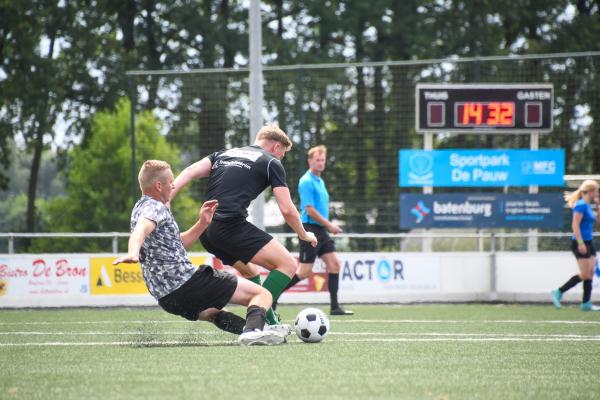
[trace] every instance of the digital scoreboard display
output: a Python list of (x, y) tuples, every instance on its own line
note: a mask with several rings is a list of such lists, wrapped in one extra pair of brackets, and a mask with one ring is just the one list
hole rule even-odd
[(553, 89), (552, 84), (418, 84), (416, 88), (416, 130), (421, 133), (432, 132), (476, 133), (529, 133), (533, 132), (548, 133), (552, 131)]

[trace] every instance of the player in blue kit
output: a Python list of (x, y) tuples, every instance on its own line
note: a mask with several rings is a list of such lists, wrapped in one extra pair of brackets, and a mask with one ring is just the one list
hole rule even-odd
[[(328, 287), (330, 295), (330, 315), (352, 315), (353, 311), (345, 310), (339, 305), (338, 297), (340, 262), (337, 256), (334, 242), (329, 233), (334, 235), (342, 232), (341, 228), (329, 219), (329, 195), (324, 181), (321, 176), (326, 164), (327, 150), (325, 146), (321, 145), (310, 148), (307, 154), (309, 168), (299, 181), (298, 189), (300, 198), (303, 225), (306, 230), (314, 233), (318, 240), (318, 245), (314, 247), (308, 246), (304, 243), (300, 242), (299, 267), (296, 273), (286, 288), (287, 289), (306, 278), (311, 274), (314, 262), (317, 257), (321, 258), (325, 264), (328, 275)], [(276, 307), (277, 298), (274, 299), (274, 307)]]
[(562, 296), (565, 292), (583, 281), (583, 296), (580, 308), (584, 311), (598, 311), (600, 308), (593, 305), (591, 301), (592, 283), (596, 259), (596, 250), (593, 243), (593, 227), (596, 220), (596, 214), (591, 204), (598, 204), (599, 196), (599, 186), (597, 182), (592, 180), (585, 180), (577, 190), (565, 197), (566, 202), (573, 211), (572, 227), (573, 233), (571, 241), (571, 249), (576, 258), (579, 268), (580, 273), (573, 276), (561, 287), (552, 291), (552, 300), (555, 307), (560, 309)]

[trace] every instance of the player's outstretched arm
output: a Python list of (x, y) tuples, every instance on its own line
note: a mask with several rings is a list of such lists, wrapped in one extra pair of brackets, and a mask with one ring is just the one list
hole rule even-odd
[(306, 206), (305, 208), (307, 213), (311, 218), (319, 223), (327, 229), (329, 233), (334, 234), (342, 233), (343, 231), (338, 225), (333, 223), (329, 221), (324, 217), (312, 206)]
[(284, 186), (273, 188), (273, 192), (278, 205), (283, 217), (286, 222), (294, 231), (298, 236), (300, 240), (310, 242), (314, 248), (317, 244), (317, 240), (314, 234), (305, 230), (300, 219), (300, 215), (291, 199), (291, 196), (288, 188)]
[(208, 200), (202, 204), (199, 213), (199, 218), (197, 222), (190, 228), (186, 231), (180, 234), (180, 235), (184, 248), (187, 249), (194, 243), (197, 241), (200, 236), (206, 229), (211, 222), (215, 212), (218, 206), (218, 200)]
[(113, 265), (116, 265), (120, 263), (135, 263), (139, 262), (139, 256), (140, 250), (146, 237), (157, 227), (155, 222), (143, 217), (140, 217), (129, 239), (128, 246), (128, 253), (125, 257), (120, 257), (113, 261)]
[(209, 158), (207, 156), (201, 160), (185, 168), (174, 181), (174, 189), (171, 193), (170, 199), (173, 200), (180, 190), (193, 180), (196, 179), (207, 177), (210, 175), (212, 164)]

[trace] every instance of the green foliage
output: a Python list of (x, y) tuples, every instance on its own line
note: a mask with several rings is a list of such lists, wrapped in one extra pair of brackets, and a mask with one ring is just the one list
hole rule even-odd
[[(136, 199), (132, 199), (131, 190), (131, 159), (129, 122), (130, 114), (130, 106), (128, 100), (119, 100), (115, 112), (97, 112), (93, 119), (91, 135), (87, 143), (76, 147), (69, 156), (69, 165), (67, 194), (53, 199), (43, 206), (42, 213), (46, 230), (54, 232), (121, 232), (129, 230), (131, 208)], [(160, 132), (160, 125), (151, 112), (143, 112), (136, 117), (137, 162), (138, 170), (145, 159), (159, 159), (167, 161), (176, 169), (179, 164), (179, 151), (167, 142)], [(85, 251), (109, 251), (105, 240), (88, 239), (66, 240), (67, 239), (37, 240), (33, 243), (33, 251), (56, 251), (57, 247), (68, 246), (69, 251), (74, 251), (73, 244)], [(173, 204), (181, 223), (189, 224), (197, 218), (189, 196), (183, 191)]]
[[(168, 131), (167, 142), (182, 150), (173, 160), (178, 165), (180, 155), (185, 166), (214, 150), (248, 143), (247, 81), (243, 72), (195, 75), (127, 77), (126, 70), (247, 67), (248, 51), (247, 2), (236, 0), (171, 2), (161, 0), (96, 2), (92, 8), (86, 1), (52, 2), (38, 0), (0, 1), (0, 189), (14, 189), (6, 183), (9, 177), (28, 193), (29, 206), (45, 204), (34, 199), (47, 189), (41, 184), (49, 179), (43, 157), (50, 148), (65, 151), (75, 143), (83, 143), (70, 154), (66, 168), (70, 186), (63, 198), (50, 202), (41, 210), (29, 209), (23, 225), (32, 230), (123, 230), (127, 225), (130, 185), (128, 119), (101, 122), (114, 133), (101, 132), (106, 141), (97, 142), (99, 117), (92, 123), (97, 110), (119, 110), (124, 106), (118, 102), (134, 86), (139, 89), (136, 110), (159, 110)], [(590, 173), (600, 171), (600, 135), (596, 135), (600, 119), (598, 67), (593, 59), (536, 66), (535, 77), (498, 63), (491, 67), (476, 63), (456, 65), (450, 73), (437, 64), (428, 68), (352, 68), (336, 70), (265, 71), (265, 111), (292, 135), (296, 147), (284, 160), (291, 191), (295, 197), (297, 179), (306, 167), (304, 150), (317, 143), (326, 143), (332, 151), (326, 177), (334, 201), (343, 201), (348, 208), (346, 232), (397, 231), (397, 190), (396, 151), (400, 148), (420, 147), (423, 139), (413, 131), (414, 82), (442, 78), (455, 82), (527, 82), (551, 75), (564, 84), (555, 85), (557, 104), (554, 133), (543, 139), (542, 146), (566, 148), (568, 173)], [(370, 0), (262, 0), (264, 59), (267, 65), (424, 59), (597, 50), (600, 42), (600, 7), (593, 0), (452, 0)], [(434, 145), (441, 147), (526, 147), (523, 137), (477, 139), (476, 137), (441, 137)], [(138, 159), (155, 158), (164, 150), (142, 132), (138, 141)], [(16, 174), (10, 173), (10, 153), (22, 152), (34, 160)], [(178, 210), (177, 201), (173, 208), (182, 226), (193, 220), (197, 206), (190, 203)], [(139, 114), (139, 130), (157, 130), (155, 119)], [(588, 108), (592, 123), (586, 127), (578, 126), (578, 110)], [(378, 209), (376, 225), (369, 227), (364, 215)], [(194, 184), (194, 196), (201, 197), (205, 181)], [(18, 138), (21, 148), (10, 148), (9, 138)], [(74, 215), (73, 201), (84, 202)], [(177, 98), (177, 88), (189, 95)]]

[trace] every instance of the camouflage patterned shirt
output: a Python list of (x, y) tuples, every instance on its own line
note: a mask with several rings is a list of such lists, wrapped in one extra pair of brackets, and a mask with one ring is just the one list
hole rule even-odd
[(180, 237), (180, 231), (170, 210), (163, 203), (145, 195), (134, 206), (131, 217), (131, 230), (132, 232), (141, 216), (156, 223), (156, 228), (145, 239), (140, 252), (140, 259), (144, 280), (152, 296), (159, 299), (176, 290), (192, 277), (196, 270), (189, 259)]

